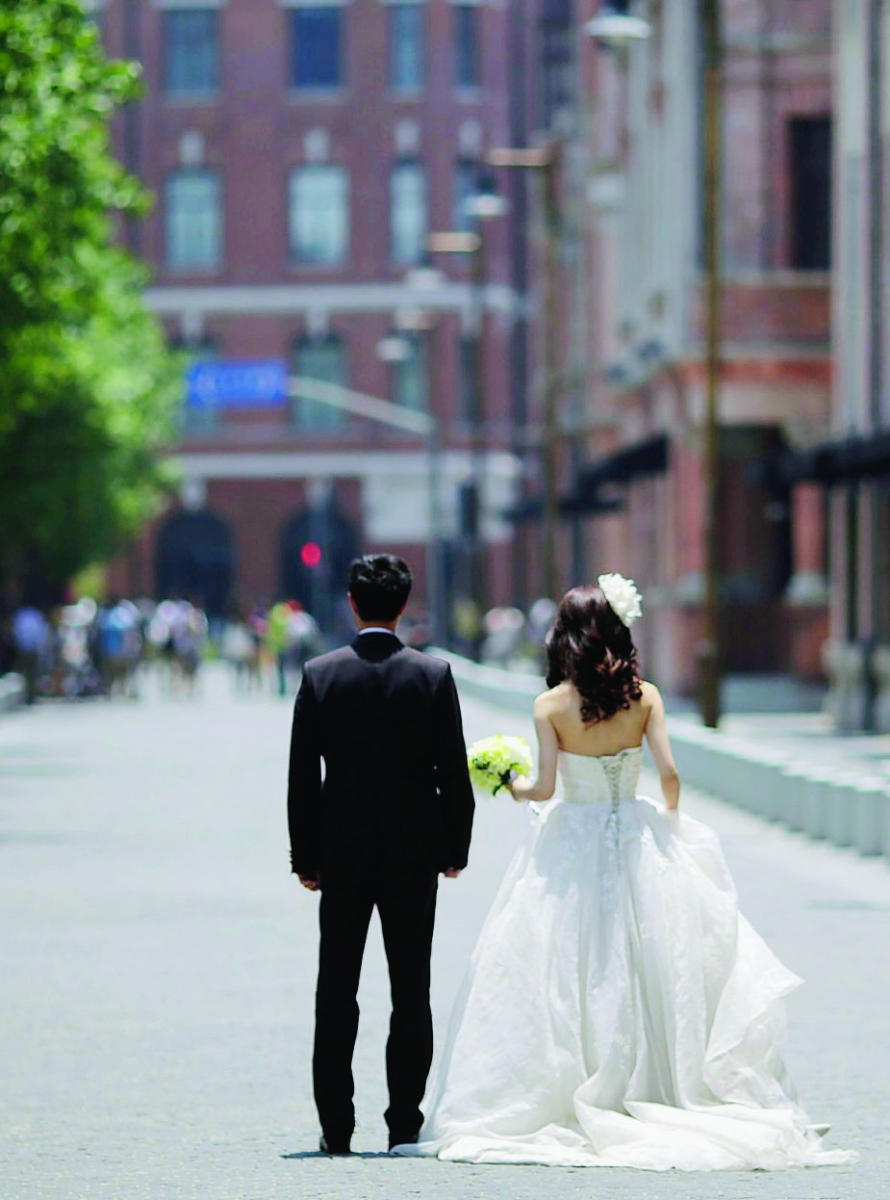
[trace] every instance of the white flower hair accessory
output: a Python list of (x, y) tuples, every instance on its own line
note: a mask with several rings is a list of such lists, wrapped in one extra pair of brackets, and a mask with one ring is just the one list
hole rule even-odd
[(622, 623), (628, 628), (642, 615), (641, 595), (634, 582), (618, 573), (601, 574), (597, 581), (607, 601)]

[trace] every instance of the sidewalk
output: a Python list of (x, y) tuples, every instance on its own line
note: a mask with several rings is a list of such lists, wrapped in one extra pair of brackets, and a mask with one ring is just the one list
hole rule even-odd
[[(750, 714), (732, 713), (724, 718), (718, 731), (704, 728), (686, 704), (673, 706), (668, 700), (672, 746), (684, 783), (715, 795), (744, 810), (841, 847), (854, 847), (861, 855), (890, 857), (890, 736), (848, 736), (834, 732), (829, 717), (821, 712), (791, 711)], [(474, 663), (443, 651), (434, 651), (451, 664), (459, 688), (466, 694), (513, 711), (529, 713), (533, 699), (544, 687), (542, 679)]]

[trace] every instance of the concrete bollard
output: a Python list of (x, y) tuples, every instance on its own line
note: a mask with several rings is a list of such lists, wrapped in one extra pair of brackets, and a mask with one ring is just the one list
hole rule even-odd
[(808, 769), (805, 773), (808, 785), (808, 795), (805, 814), (804, 830), (812, 839), (825, 839), (829, 837), (829, 811), (831, 800), (832, 788), (845, 781), (843, 776), (837, 771), (829, 767), (824, 768), (814, 767)]
[(751, 762), (753, 769), (750, 774), (751, 788), (747, 805), (749, 811), (773, 821), (781, 819), (780, 811), (782, 803), (783, 772), (785, 764), (780, 756), (767, 753), (758, 748), (752, 750)]
[(860, 854), (867, 856), (881, 855), (885, 848), (884, 837), (884, 810), (890, 802), (890, 796), (886, 780), (880, 777), (869, 777), (856, 782), (854, 789), (853, 842)]
[(806, 774), (807, 764), (800, 762), (790, 762), (782, 770), (780, 783), (777, 793), (779, 800), (776, 818), (792, 831), (801, 832), (805, 831), (807, 822), (806, 813), (809, 797), (810, 786)]
[(853, 845), (855, 836), (855, 819), (857, 800), (855, 785), (848, 781), (839, 779), (831, 785), (828, 794), (828, 804), (827, 837), (835, 845), (841, 847)]

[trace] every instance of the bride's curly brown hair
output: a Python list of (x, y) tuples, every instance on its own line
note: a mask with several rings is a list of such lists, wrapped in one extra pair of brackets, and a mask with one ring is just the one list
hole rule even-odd
[(614, 611), (598, 586), (582, 586), (571, 589), (560, 603), (554, 622), (545, 642), (547, 661), (546, 685), (551, 688), (565, 681), (571, 682), (581, 696), (581, 719), (586, 724), (607, 720), (622, 710), (626, 710), (642, 696), (637, 654), (630, 632)]

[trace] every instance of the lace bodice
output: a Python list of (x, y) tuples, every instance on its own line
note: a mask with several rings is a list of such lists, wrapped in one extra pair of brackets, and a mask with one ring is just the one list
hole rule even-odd
[(616, 808), (621, 800), (635, 798), (642, 764), (642, 747), (630, 747), (612, 755), (592, 756), (576, 754), (561, 750), (559, 754), (559, 770), (562, 781), (565, 802), (571, 804), (609, 803)]

